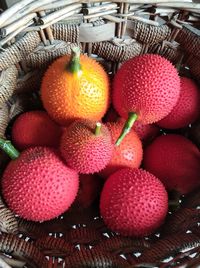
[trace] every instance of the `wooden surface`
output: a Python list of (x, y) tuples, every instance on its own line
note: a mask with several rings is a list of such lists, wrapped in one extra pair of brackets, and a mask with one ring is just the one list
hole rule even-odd
[(8, 8), (14, 4), (18, 2), (20, 2), (20, 0), (0, 0), (0, 8), (4, 10)]

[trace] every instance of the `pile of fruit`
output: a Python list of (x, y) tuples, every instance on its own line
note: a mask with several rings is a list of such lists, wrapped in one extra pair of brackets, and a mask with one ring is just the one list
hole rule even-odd
[(166, 59), (158, 55), (146, 54), (132, 58), (122, 64), (112, 80), (101, 65), (93, 59), (81, 54), (79, 48), (73, 48), (71, 55), (64, 56), (56, 60), (47, 70), (43, 78), (40, 92), (44, 110), (26, 112), (17, 117), (12, 127), (12, 142), (0, 139), (0, 146), (12, 159), (7, 166), (2, 177), (2, 193), (7, 206), (17, 215), (28, 220), (41, 222), (55, 218), (68, 210), (75, 203), (83, 207), (89, 207), (99, 193), (100, 199), (100, 213), (105, 223), (110, 229), (123, 235), (140, 237), (151, 234), (164, 223), (169, 209), (169, 193), (175, 192), (181, 195), (188, 194), (200, 185), (200, 153), (196, 145), (184, 136), (176, 133), (176, 129), (182, 129), (194, 123), (200, 115), (200, 93), (196, 83), (189, 78), (180, 76), (176, 68)]

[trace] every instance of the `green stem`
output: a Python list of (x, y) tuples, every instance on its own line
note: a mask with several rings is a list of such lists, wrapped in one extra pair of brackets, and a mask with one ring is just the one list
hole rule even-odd
[(81, 69), (80, 60), (80, 48), (78, 47), (73, 47), (72, 50), (71, 59), (69, 65), (68, 63), (68, 67), (67, 67), (70, 72), (74, 74), (78, 73)]
[(97, 122), (96, 125), (95, 130), (94, 134), (95, 132), (95, 136), (98, 136), (100, 134), (102, 125), (100, 122)]
[(132, 112), (130, 112), (128, 116), (128, 118), (124, 126), (120, 135), (115, 144), (117, 146), (119, 146), (122, 141), (124, 138), (130, 131), (135, 121), (137, 120), (138, 116), (136, 113)]
[(10, 141), (2, 139), (1, 137), (0, 140), (0, 147), (10, 158), (14, 160), (18, 158), (20, 154), (14, 147), (11, 143)]

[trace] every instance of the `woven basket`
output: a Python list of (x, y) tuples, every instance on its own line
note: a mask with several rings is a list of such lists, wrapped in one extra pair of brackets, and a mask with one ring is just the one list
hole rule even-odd
[[(94, 57), (104, 65), (108, 73), (114, 74), (122, 62), (134, 56), (146, 53), (153, 53), (162, 55), (174, 63), (185, 74), (192, 77), (198, 82), (200, 75), (200, 4), (185, 0), (179, 2), (172, 0), (119, 0), (115, 1), (77, 0), (22, 0), (4, 12), (0, 16), (0, 137), (9, 138), (9, 130), (10, 122), (21, 112), (41, 108), (41, 104), (38, 98), (41, 78), (48, 65), (56, 58), (70, 52), (72, 47), (79, 45), (84, 53)], [(99, 215), (98, 206), (98, 200), (92, 207), (85, 209), (73, 208), (57, 219), (40, 224), (23, 220), (15, 216), (0, 198), (0, 267), (16, 267), (49, 268), (64, 267), (68, 268), (89, 267), (103, 268), (112, 267), (124, 268), (139, 267), (200, 267), (200, 231), (199, 227), (200, 213), (197, 208), (200, 204), (200, 189), (183, 199), (179, 209), (169, 214), (165, 224), (157, 233), (143, 239), (126, 238), (116, 234), (107, 229)], [(1, 174), (9, 159), (1, 151), (0, 156), (0, 170)]]

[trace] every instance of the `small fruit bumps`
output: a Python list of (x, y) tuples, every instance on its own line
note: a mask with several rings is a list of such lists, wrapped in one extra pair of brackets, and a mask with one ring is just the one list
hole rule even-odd
[(55, 151), (55, 150), (45, 147), (34, 147), (23, 151), (17, 159), (11, 161), (6, 168), (3, 174), (2, 181), (2, 193), (9, 208), (16, 214), (25, 219), (33, 221), (44, 221), (52, 219), (58, 216), (67, 210), (74, 200), (78, 192), (79, 180), (77, 172), (71, 169), (65, 165)]
[(87, 120), (77, 120), (72, 123), (69, 127), (64, 130), (61, 140), (60, 147), (60, 151), (62, 156), (66, 162), (68, 166), (76, 170), (80, 173), (84, 174), (88, 174), (98, 172), (104, 168), (107, 165), (111, 158), (113, 150), (113, 146), (110, 132), (106, 126), (98, 122), (91, 121)]
[[(111, 160), (109, 162), (104, 169), (100, 172), (100, 176), (104, 177), (106, 179), (113, 173), (122, 168), (126, 167), (135, 168), (139, 168), (141, 164), (143, 155), (142, 143), (135, 131), (132, 129), (119, 146), (115, 146), (114, 149)], [(115, 142), (120, 134), (121, 130), (123, 127), (123, 121), (119, 121), (115, 123), (106, 123), (106, 125), (111, 133), (113, 144), (115, 144)]]
[(179, 100), (171, 112), (164, 118), (160, 121), (158, 123), (159, 126), (163, 128), (172, 129), (176, 129), (186, 127), (190, 124), (196, 121), (198, 117), (200, 114), (200, 93), (198, 88), (194, 81), (190, 79), (185, 77), (181, 77), (181, 88)]
[(181, 194), (185, 194), (190, 192), (200, 185), (200, 152), (198, 149), (191, 141), (180, 135), (172, 134), (168, 134), (156, 138), (144, 151), (144, 168), (153, 174), (160, 179), (168, 190), (175, 190), (181, 193)]
[(128, 133), (136, 120), (140, 121), (143, 124), (150, 124), (158, 121), (168, 115), (176, 104), (178, 100), (180, 92), (180, 79), (177, 71), (173, 65), (166, 59), (160, 55), (148, 54), (143, 55), (132, 58), (124, 63), (115, 75), (113, 87), (113, 103), (114, 107), (121, 117), (128, 119), (120, 136), (117, 142), (118, 145), (122, 141), (124, 136)]
[(12, 139), (13, 143), (18, 149), (23, 150), (32, 146), (47, 146), (54, 147), (58, 146), (62, 131), (59, 125), (54, 122), (45, 111), (30, 111), (22, 114), (16, 119), (12, 128)]
[(158, 55), (150, 54), (143, 55), (132, 58), (124, 63), (118, 71), (114, 79), (113, 92), (113, 101), (115, 109), (122, 117), (127, 118), (129, 112), (133, 112), (138, 115), (138, 119), (144, 124), (154, 123), (167, 115), (175, 105), (178, 100), (180, 91), (180, 79), (174, 66), (166, 59)]
[(110, 93), (108, 76), (101, 65), (94, 60), (85, 55), (80, 55), (80, 52), (78, 48), (72, 48), (72, 55), (66, 55), (61, 57), (53, 62), (46, 72), (43, 78), (41, 88), (41, 97), (45, 108), (51, 117), (60, 124), (67, 125), (77, 119), (101, 120), (108, 108), (109, 104), (109, 97)]
[(158, 228), (163, 223), (168, 210), (168, 196), (164, 186), (155, 176), (144, 170), (140, 169), (135, 169), (125, 168), (118, 171), (111, 175), (105, 183), (101, 196), (100, 203), (100, 212), (106, 224), (112, 231), (119, 232), (121, 235), (141, 237), (150, 234)]

